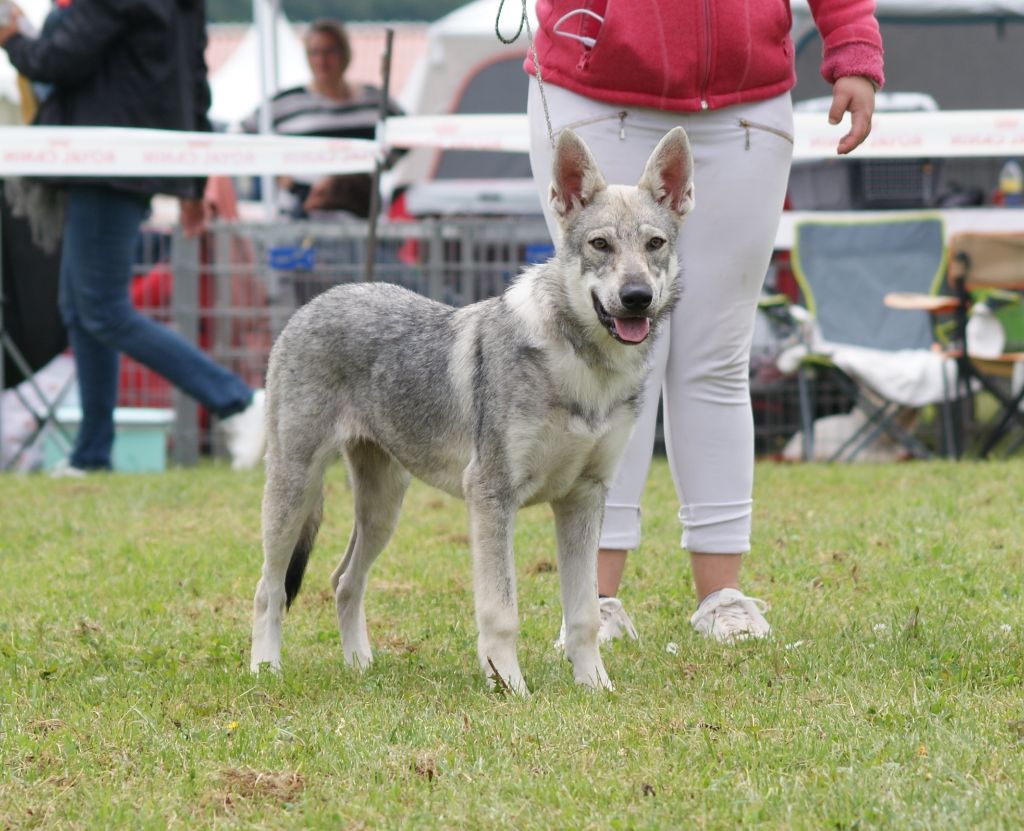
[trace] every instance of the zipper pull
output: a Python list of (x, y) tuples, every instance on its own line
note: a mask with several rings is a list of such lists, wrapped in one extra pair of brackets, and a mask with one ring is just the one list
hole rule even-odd
[(750, 151), (750, 138), (751, 140), (750, 122), (745, 119), (739, 119), (740, 126), (744, 129), (745, 135), (745, 150)]
[(618, 116), (620, 121), (620, 125), (619, 136), (620, 141), (626, 141), (625, 120), (628, 114), (626, 111), (619, 111)]

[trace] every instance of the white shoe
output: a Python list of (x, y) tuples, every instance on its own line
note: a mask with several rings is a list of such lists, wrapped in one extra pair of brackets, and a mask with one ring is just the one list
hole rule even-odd
[(709, 595), (702, 601), (697, 610), (690, 618), (690, 624), (697, 632), (722, 643), (732, 643), (749, 639), (765, 639), (770, 633), (770, 627), (762, 613), (768, 609), (768, 604), (761, 600), (748, 597), (737, 589), (725, 588)]
[[(604, 644), (610, 641), (624, 637), (634, 640), (638, 640), (638, 634), (621, 601), (614, 597), (601, 597), (599, 601), (600, 627), (598, 633), (598, 644)], [(558, 638), (554, 644), (556, 649), (565, 649), (565, 625), (564, 617)]]
[(50, 478), (84, 478), (87, 474), (86, 470), (73, 466), (67, 459), (63, 459), (54, 465), (49, 471)]
[(265, 390), (255, 390), (252, 401), (246, 409), (220, 421), (220, 426), (223, 432), (234, 470), (246, 470), (256, 467), (262, 459), (265, 448)]

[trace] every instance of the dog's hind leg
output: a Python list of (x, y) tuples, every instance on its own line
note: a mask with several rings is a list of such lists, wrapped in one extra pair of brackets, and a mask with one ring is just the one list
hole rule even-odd
[(606, 488), (603, 484), (591, 479), (581, 479), (567, 496), (552, 503), (556, 526), (559, 575), (566, 632), (565, 641), (565, 655), (572, 665), (575, 682), (594, 688), (613, 688), (604, 668), (597, 645), (597, 638), (600, 622), (597, 594), (596, 561)]
[(264, 562), (254, 599), (251, 657), (251, 671), (258, 672), (261, 664), (268, 664), (275, 670), (280, 668), (281, 628), (283, 616), (298, 590), (320, 521), (323, 501), (323, 476), (329, 456), (322, 452), (312, 459), (305, 458), (284, 460), (268, 456), (262, 509)]
[(364, 597), (369, 569), (390, 538), (397, 523), (404, 495), (411, 476), (393, 457), (376, 444), (361, 440), (346, 447), (345, 452), (349, 467), (354, 504), (354, 525), (344, 558), (330, 577), (334, 588), (339, 629), (346, 663), (363, 669), (371, 663), (372, 657), (365, 620)]

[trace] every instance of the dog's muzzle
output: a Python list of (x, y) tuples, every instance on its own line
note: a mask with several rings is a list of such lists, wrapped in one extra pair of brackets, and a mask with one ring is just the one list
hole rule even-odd
[(640, 344), (646, 339), (650, 331), (650, 319), (642, 313), (649, 309), (652, 298), (650, 291), (643, 286), (643, 292), (637, 291), (631, 294), (628, 286), (619, 294), (624, 306), (634, 313), (619, 317), (611, 315), (600, 302), (596, 293), (592, 292), (593, 305), (599, 321), (614, 339), (625, 344)]

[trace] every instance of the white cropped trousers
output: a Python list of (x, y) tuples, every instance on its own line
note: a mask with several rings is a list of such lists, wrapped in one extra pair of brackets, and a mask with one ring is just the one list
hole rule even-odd
[[(749, 358), (757, 303), (770, 259), (786, 192), (793, 147), (792, 105), (789, 93), (766, 101), (689, 114), (605, 104), (545, 83), (544, 89), (554, 132), (570, 127), (588, 144), (609, 184), (635, 184), (658, 141), (673, 127), (682, 126), (688, 134), (695, 161), (695, 208), (684, 222), (678, 244), (682, 293), (668, 326), (662, 329), (655, 347), (640, 415), (607, 500), (600, 547), (632, 550), (640, 545), (640, 504), (653, 451), (659, 395), (663, 398), (663, 424), (669, 463), (679, 501), (683, 547), (698, 553), (743, 553), (750, 549), (754, 446), (753, 420), (749, 390)], [(531, 133), (531, 163), (553, 240), (560, 233), (548, 206), (552, 151), (536, 80), (531, 85), (528, 108)]]

